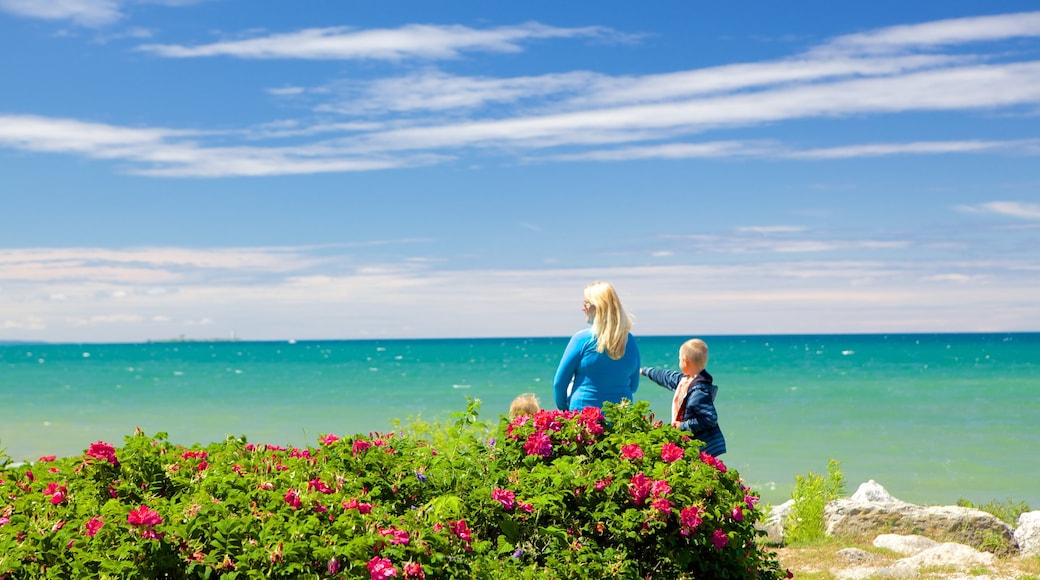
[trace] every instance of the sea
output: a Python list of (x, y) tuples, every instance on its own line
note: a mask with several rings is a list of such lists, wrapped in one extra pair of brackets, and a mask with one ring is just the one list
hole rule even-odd
[[(190, 447), (241, 435), (251, 442), (316, 447), (319, 436), (392, 431), (395, 421), (445, 422), (466, 409), (467, 397), (481, 400), (479, 420), (497, 422), (515, 396), (533, 391), (546, 409), (553, 407), (552, 378), (568, 337), (393, 340), (183, 341), (128, 344), (0, 344), (0, 452), (11, 461), (34, 461), (43, 455), (78, 456), (95, 440), (119, 444), (138, 427), (150, 435), (165, 431), (171, 442)], [(976, 504), (1011, 501), (1040, 509), (1040, 333), (995, 333), (991, 334), (926, 334), (705, 336), (711, 350), (708, 367), (720, 389), (716, 404), (729, 449), (721, 458), (770, 504), (789, 499), (798, 476), (827, 473), (828, 463), (835, 460), (845, 477), (847, 494), (873, 479), (898, 499), (924, 505), (949, 505), (963, 499)], [(637, 338), (643, 365), (676, 368), (678, 347), (686, 337), (642, 336)], [(635, 396), (662, 419), (669, 414), (671, 393), (644, 378)]]

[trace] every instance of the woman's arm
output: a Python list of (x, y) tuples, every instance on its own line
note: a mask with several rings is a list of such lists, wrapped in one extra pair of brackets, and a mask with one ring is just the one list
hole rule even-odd
[(569, 409), (568, 388), (573, 380), (582, 356), (583, 347), (587, 341), (587, 332), (580, 331), (572, 336), (564, 352), (555, 374), (553, 383), (554, 397), (557, 409), (565, 411)]

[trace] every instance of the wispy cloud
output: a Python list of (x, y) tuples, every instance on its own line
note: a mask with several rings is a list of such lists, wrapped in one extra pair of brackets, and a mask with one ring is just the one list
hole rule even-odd
[[(312, 105), (320, 120), (288, 119), (216, 134), (159, 127), (124, 127), (81, 120), (0, 114), (0, 146), (35, 152), (62, 153), (121, 162), (126, 172), (159, 177), (223, 177), (369, 171), (447, 163), (474, 157), (500, 158), (510, 163), (745, 157), (832, 159), (902, 155), (973, 154), (1037, 154), (1037, 140), (998, 140), (976, 137), (901, 142), (816, 144), (809, 148), (771, 138), (700, 139), (707, 133), (770, 127), (813, 118), (839, 124), (847, 119), (920, 112), (1013, 112), (1040, 107), (1040, 61), (1017, 61), (1007, 53), (914, 54), (966, 43), (1040, 35), (1040, 12), (949, 20), (889, 28), (838, 38), (793, 58), (640, 76), (612, 76), (585, 70), (507, 78), (457, 76), (435, 69), (359, 83), (335, 83), (314, 89), (293, 85), (267, 90), (283, 99), (323, 98)], [(481, 29), (459, 26), (412, 25), (394, 29), (364, 30), (325, 28), (196, 46), (152, 45), (142, 48), (160, 56), (268, 58), (452, 59), (468, 53), (518, 51), (537, 39), (603, 37), (618, 33), (598, 27), (562, 28), (530, 23), (516, 26)]]
[(1040, 204), (1011, 201), (995, 201), (976, 205), (965, 205), (957, 206), (957, 210), (964, 213), (979, 214), (988, 214), (1006, 216), (1029, 220), (1040, 220)]
[[(91, 28), (107, 26), (122, 20), (125, 16), (124, 7), (129, 3), (152, 4), (170, 6), (186, 6), (201, 3), (209, 0), (0, 0), (0, 10), (18, 16), (39, 19), (71, 22), (77, 25)], [(140, 39), (149, 35), (140, 29), (132, 29), (126, 36)]]
[(606, 35), (609, 31), (601, 27), (559, 28), (532, 22), (523, 25), (485, 29), (476, 29), (459, 25), (431, 25), (415, 24), (393, 29), (356, 30), (348, 27), (315, 28), (242, 40), (232, 40), (196, 46), (152, 44), (139, 46), (139, 50), (170, 58), (184, 58), (225, 56), (254, 59), (380, 60), (427, 59), (455, 59), (467, 52), (519, 52), (522, 48), (521, 43), (541, 39), (587, 37)]

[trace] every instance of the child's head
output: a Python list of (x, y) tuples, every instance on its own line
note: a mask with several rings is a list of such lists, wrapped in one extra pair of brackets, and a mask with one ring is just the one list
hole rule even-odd
[(680, 348), (679, 355), (679, 363), (681, 371), (687, 375), (695, 375), (706, 368), (708, 360), (708, 348), (706, 344), (703, 340), (694, 338), (684, 342)]
[(511, 404), (509, 414), (511, 420), (520, 415), (533, 415), (539, 411), (539, 401), (535, 394), (531, 393), (524, 393), (515, 398)]

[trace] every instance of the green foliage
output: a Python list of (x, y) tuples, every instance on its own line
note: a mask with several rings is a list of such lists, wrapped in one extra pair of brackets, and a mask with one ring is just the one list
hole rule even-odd
[(825, 538), (824, 511), (826, 504), (843, 496), (845, 492), (845, 480), (838, 461), (832, 459), (828, 463), (827, 475), (825, 476), (810, 472), (803, 476), (796, 476), (795, 488), (792, 493), (793, 504), (786, 518), (784, 529), (785, 541), (792, 544), (817, 543)]
[(444, 425), (414, 421), (390, 433), (319, 438), (320, 446), (301, 449), (249, 443), (242, 437), (189, 448), (167, 442), (165, 434), (127, 436), (121, 449), (98, 441), (80, 456), (0, 469), (0, 578), (387, 578), (704, 578), (784, 578), (774, 555), (757, 546), (758, 496), (718, 459), (697, 453), (698, 443), (672, 428), (651, 421), (647, 402), (572, 413), (546, 411), (493, 425), (478, 421), (479, 401), (470, 400), (466, 410)]
[(1010, 498), (1003, 501), (993, 500), (984, 504), (978, 505), (964, 498), (957, 500), (957, 506), (972, 508), (987, 512), (1005, 522), (1014, 525), (1022, 514), (1032, 511), (1032, 508), (1024, 502), (1016, 501)]

